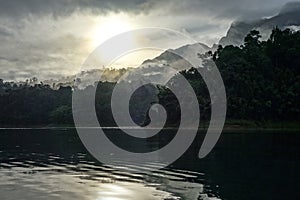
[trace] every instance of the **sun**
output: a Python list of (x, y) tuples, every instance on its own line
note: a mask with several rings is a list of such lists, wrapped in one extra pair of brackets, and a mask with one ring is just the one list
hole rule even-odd
[[(109, 14), (105, 16), (101, 16), (94, 19), (94, 24), (91, 32), (90, 33), (90, 46), (92, 49), (96, 49), (102, 44), (108, 40), (122, 33), (127, 32), (136, 28), (132, 22), (134, 20), (125, 14), (119, 13), (117, 14)], [(136, 39), (133, 34), (128, 33), (130, 34), (126, 34), (126, 38), (123, 37), (121, 41), (117, 37), (115, 40), (111, 40), (109, 44), (110, 48), (115, 49), (134, 49), (137, 45)], [(115, 59), (116, 59), (116, 52), (107, 51), (106, 49), (102, 51), (98, 51), (98, 59), (103, 63), (107, 63)]]
[[(89, 63), (90, 66), (95, 67), (124, 68), (130, 67), (131, 68), (138, 67), (147, 59), (156, 57), (161, 52), (156, 50), (142, 49), (139, 47), (144, 45), (145, 41), (148, 42), (148, 38), (144, 38), (140, 35), (130, 31), (141, 27), (135, 23), (134, 19), (125, 14), (120, 13), (116, 14), (115, 13), (104, 16), (97, 17), (93, 19), (93, 26), (89, 35), (90, 41), (90, 45), (91, 51), (96, 50), (93, 56), (92, 63)], [(118, 37), (112, 38), (124, 32), (128, 32)], [(108, 49), (101, 45), (101, 44), (108, 45)], [(111, 49), (115, 49), (115, 51), (111, 51)], [(109, 41), (109, 44), (104, 42)]]
[(92, 46), (96, 47), (105, 41), (121, 33), (129, 31), (133, 29), (134, 29), (134, 25), (131, 22), (131, 20), (127, 15), (123, 14), (110, 14), (108, 15), (103, 17), (99, 17), (95, 19), (95, 21), (93, 29), (91, 33), (91, 40)]

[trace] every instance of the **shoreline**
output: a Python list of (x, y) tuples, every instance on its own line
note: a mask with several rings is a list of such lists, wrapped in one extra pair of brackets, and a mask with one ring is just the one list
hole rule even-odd
[[(263, 122), (259, 121), (239, 120), (227, 119), (223, 128), (223, 132), (236, 132), (240, 131), (245, 132), (257, 132), (266, 131), (270, 132), (273, 131), (300, 131), (300, 123), (295, 121), (280, 121), (282, 122), (270, 121)], [(90, 129), (101, 128), (99, 127), (91, 127), (87, 126), (79, 127), (75, 127), (74, 124), (42, 124), (40, 125), (0, 125), (0, 130), (23, 130), (27, 129), (36, 130), (58, 129), (56, 130), (63, 129), (75, 129), (77, 128)], [(121, 129), (138, 129), (140, 128), (129, 127), (105, 126), (100, 127), (105, 130)], [(208, 129), (209, 123), (208, 121), (201, 121), (201, 122), (198, 128), (199, 131), (204, 131)], [(163, 128), (166, 130), (174, 130), (179, 128), (174, 125), (169, 125)], [(155, 127), (151, 129), (156, 129)], [(161, 128), (156, 128), (159, 129)]]
[[(223, 129), (222, 133), (231, 133), (244, 132), (242, 133), (249, 132), (274, 132), (279, 131), (296, 132), (300, 132), (300, 126), (283, 126), (279, 127), (269, 126), (260, 127), (256, 126), (248, 126), (234, 125), (230, 125), (226, 124)], [(77, 127), (68, 125), (52, 125), (50, 126), (24, 126), (20, 127), (6, 126), (0, 127), (0, 130), (70, 130), (79, 128), (82, 129), (99, 129), (100, 127)], [(101, 128), (101, 129), (108, 130), (117, 130), (121, 128), (119, 127), (108, 126), (106, 127), (101, 127)], [(207, 126), (200, 126), (197, 131), (205, 131), (207, 130)], [(179, 129), (176, 127), (165, 127), (164, 130), (174, 130)], [(126, 127), (122, 127), (122, 129), (134, 129), (138, 130), (139, 128)], [(154, 129), (156, 128), (151, 128)]]

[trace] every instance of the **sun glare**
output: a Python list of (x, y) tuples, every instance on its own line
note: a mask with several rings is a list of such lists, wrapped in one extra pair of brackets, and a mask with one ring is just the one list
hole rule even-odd
[[(161, 51), (146, 49), (139, 49), (140, 45), (144, 44), (147, 39), (143, 38), (139, 35), (135, 35), (134, 33), (128, 33), (115, 38), (107, 43), (103, 46), (99, 46), (104, 43), (108, 40), (122, 33), (127, 32), (134, 29), (138, 27), (137, 25), (133, 23), (134, 20), (127, 15), (121, 13), (119, 14), (111, 14), (104, 17), (103, 16), (94, 18), (94, 25), (90, 34), (91, 49), (97, 49), (97, 51), (94, 55), (92, 61), (88, 65), (93, 67), (97, 66), (98, 67), (123, 68), (131, 67), (132, 68), (140, 66), (145, 60), (155, 57), (161, 53)], [(138, 51), (132, 51), (138, 49)]]
[[(91, 37), (91, 48), (94, 49), (108, 40), (122, 33), (127, 32), (135, 28), (130, 17), (126, 15), (121, 13), (122, 14), (111, 14), (104, 17), (98, 17), (94, 19), (94, 26), (91, 32), (90, 39)], [(115, 49), (121, 52), (123, 48), (124, 49), (132, 49), (137, 46), (136, 38), (131, 34), (126, 34), (126, 36), (121, 38), (117, 38), (111, 41), (110, 40), (109, 49)], [(111, 51), (104, 49), (103, 51), (99, 51), (98, 58), (101, 62), (106, 63), (116, 59), (116, 51)]]
[(134, 28), (130, 21), (131, 21), (129, 17), (123, 14), (117, 14), (119, 15), (113, 14), (103, 17), (96, 18), (95, 21), (94, 26), (91, 37), (93, 46), (96, 47), (105, 41), (111, 38), (112, 37), (124, 32), (128, 31)]

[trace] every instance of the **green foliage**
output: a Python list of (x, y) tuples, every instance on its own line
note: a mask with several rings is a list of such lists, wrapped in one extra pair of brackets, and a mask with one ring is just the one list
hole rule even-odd
[(293, 32), (288, 29), (283, 31), (277, 28), (273, 30), (269, 40), (261, 42), (259, 39), (261, 37), (258, 31), (251, 31), (245, 39), (245, 45), (238, 47), (228, 46), (217, 51), (214, 56), (216, 64), (220, 70), (226, 87), (228, 98), (228, 117), (236, 119), (265, 120), (299, 120), (299, 100), (300, 82), (299, 78), (300, 58), (300, 32)]
[(73, 123), (72, 112), (72, 108), (68, 105), (63, 105), (57, 108), (53, 111), (50, 113), (50, 117), (52, 122), (58, 124), (71, 124)]
[[(211, 57), (219, 69), (223, 78), (227, 95), (227, 119), (232, 120), (236, 119), (242, 121), (248, 120), (260, 122), (269, 121), (296, 121), (300, 119), (299, 97), (300, 85), (300, 32), (293, 32), (289, 29), (283, 30), (275, 28), (267, 41), (261, 41), (260, 33), (254, 30), (249, 33), (240, 47), (233, 46), (219, 47), (216, 52), (208, 52), (205, 56)], [(42, 84), (36, 84), (38, 79), (34, 78), (21, 85), (13, 82), (6, 82), (0, 79), (0, 126), (23, 126), (55, 124), (72, 124), (72, 87), (62, 87), (56, 90)], [(179, 103), (174, 94), (169, 90), (168, 86), (153, 86), (149, 85), (141, 88), (135, 92), (130, 102), (130, 112), (134, 121), (141, 125), (145, 125), (150, 121), (147, 112), (151, 105), (158, 102), (164, 106), (168, 114), (167, 125), (179, 125), (181, 116)], [(97, 86), (96, 101), (96, 110), (101, 126), (116, 126), (111, 111), (111, 95), (116, 83), (108, 82), (99, 82)], [(180, 72), (189, 82), (196, 94), (199, 104), (201, 118), (208, 121), (210, 117), (210, 100), (207, 88), (197, 69), (193, 68)], [(143, 99), (156, 89), (159, 91), (157, 99)], [(177, 84), (176, 75), (171, 79), (170, 84)], [(89, 86), (80, 92), (87, 92), (95, 86)]]
[[(5, 83), (5, 86), (2, 87), (3, 93), (0, 97), (1, 110), (0, 115), (0, 125), (4, 126), (7, 125), (19, 126), (30, 125), (46, 125), (55, 121), (50, 117), (51, 113), (61, 106), (66, 105), (71, 106), (71, 88), (69, 87), (56, 90), (51, 89), (48, 85), (37, 84), (34, 86), (24, 85), (16, 86), (15, 84)], [(61, 123), (58, 119), (55, 123)]]

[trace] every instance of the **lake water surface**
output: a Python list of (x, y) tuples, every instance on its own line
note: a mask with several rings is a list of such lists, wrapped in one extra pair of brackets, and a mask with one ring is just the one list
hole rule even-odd
[[(206, 158), (199, 160), (197, 156), (204, 134), (200, 132), (191, 148), (178, 160), (167, 168), (150, 173), (148, 170), (134, 169), (129, 165), (122, 168), (114, 166), (103, 165), (97, 161), (87, 152), (77, 135), (75, 129), (26, 129), (12, 130), (2, 129), (0, 133), (0, 200), (34, 200), (47, 199), (114, 200), (174, 200), (178, 199), (189, 200), (238, 200), (299, 199), (300, 142), (300, 132), (270, 132), (224, 133), (214, 149)], [(119, 142), (125, 148), (141, 146), (152, 149), (159, 148), (170, 141), (175, 133), (171, 130), (166, 131), (157, 138), (141, 142), (128, 140), (119, 130), (108, 130), (108, 134), (111, 139)], [(147, 169), (161, 163), (148, 163)]]

